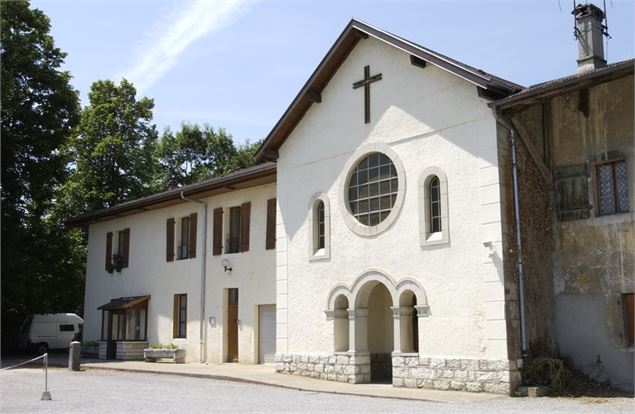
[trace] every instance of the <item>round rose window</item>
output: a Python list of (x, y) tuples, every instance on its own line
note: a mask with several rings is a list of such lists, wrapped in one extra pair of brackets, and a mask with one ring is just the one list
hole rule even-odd
[(387, 218), (394, 206), (397, 198), (399, 183), (396, 169), (391, 159), (383, 153), (374, 152), (361, 159), (356, 166), (351, 175), (348, 184), (348, 201), (351, 214), (362, 224), (368, 226), (376, 226)]

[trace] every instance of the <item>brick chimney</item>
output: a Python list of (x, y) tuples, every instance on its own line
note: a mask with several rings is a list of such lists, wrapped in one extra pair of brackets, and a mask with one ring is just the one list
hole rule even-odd
[(575, 32), (578, 42), (579, 50), (578, 67), (577, 72), (580, 73), (606, 66), (603, 42), (604, 29), (603, 22), (605, 16), (603, 11), (592, 3), (576, 5), (572, 13), (575, 17)]

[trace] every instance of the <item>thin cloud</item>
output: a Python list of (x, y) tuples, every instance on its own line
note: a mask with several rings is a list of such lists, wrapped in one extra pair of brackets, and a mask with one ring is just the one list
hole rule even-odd
[(170, 13), (166, 18), (164, 24), (157, 25), (156, 30), (149, 34), (148, 39), (152, 39), (145, 42), (140, 46), (137, 61), (127, 70), (122, 75), (134, 83), (138, 91), (142, 93), (151, 87), (178, 63), (180, 55), (193, 43), (199, 39), (214, 32), (218, 32), (231, 25), (252, 8), (256, 1), (249, 0), (198, 0)]

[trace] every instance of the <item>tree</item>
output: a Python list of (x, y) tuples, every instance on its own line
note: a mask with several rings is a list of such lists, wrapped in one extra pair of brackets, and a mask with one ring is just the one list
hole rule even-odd
[[(30, 9), (27, 1), (2, 2), (1, 12), (1, 129), (2, 191), (2, 324), (3, 338), (12, 331), (26, 314), (35, 312), (70, 311), (82, 309), (83, 285), (80, 278), (78, 287), (72, 284), (78, 274), (72, 269), (59, 273), (60, 267), (72, 257), (63, 241), (65, 234), (55, 221), (50, 220), (50, 212), (56, 190), (65, 177), (65, 161), (60, 149), (77, 120), (79, 109), (77, 92), (70, 85), (70, 73), (60, 70), (66, 54), (55, 47), (53, 38), (49, 35), (50, 25), (48, 17), (38, 10)], [(59, 284), (66, 284), (65, 295), (61, 298), (48, 294), (51, 287)]]
[(210, 126), (205, 124), (202, 128), (195, 124), (183, 123), (180, 130), (174, 134), (167, 128), (157, 147), (157, 156), (160, 164), (156, 181), (157, 189), (162, 190), (171, 187), (187, 185), (209, 178), (226, 174), (238, 168), (246, 167), (254, 164), (254, 157), (257, 146), (247, 143), (237, 148), (234, 143), (232, 137), (222, 128), (215, 130)]
[(72, 214), (78, 214), (112, 206), (119, 203), (144, 196), (152, 192), (152, 182), (157, 164), (154, 155), (156, 150), (157, 136), (156, 128), (151, 122), (152, 118), (153, 100), (145, 97), (136, 100), (136, 88), (124, 78), (119, 85), (107, 80), (94, 82), (89, 93), (89, 105), (81, 111), (80, 122), (74, 130), (64, 151), (73, 165), (69, 177), (62, 189), (62, 198), (65, 204), (64, 208)]

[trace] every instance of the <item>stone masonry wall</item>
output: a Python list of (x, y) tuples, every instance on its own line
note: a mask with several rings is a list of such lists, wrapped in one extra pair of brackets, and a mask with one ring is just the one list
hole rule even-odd
[(118, 341), (116, 345), (117, 345), (116, 354), (116, 359), (123, 360), (144, 360), (144, 355), (143, 350), (148, 347), (148, 342), (142, 342), (138, 341), (130, 342), (122, 341)]
[(352, 383), (370, 383), (370, 355), (357, 355), (346, 353), (304, 355), (296, 354), (285, 354), (277, 353), (275, 357), (276, 364), (275, 365), (276, 372), (286, 374), (297, 375), (332, 381)]
[(408, 355), (393, 356), (392, 360), (393, 366), (393, 387), (423, 388), (443, 390), (457, 390), (475, 392), (485, 392), (508, 395), (518, 382), (519, 374), (513, 361), (502, 360), (458, 359), (428, 358), (413, 354)]
[[(392, 354), (392, 379), (394, 387), (423, 388), (445, 390), (457, 390), (475, 392), (485, 392), (508, 395), (516, 386), (521, 378), (514, 362), (505, 360), (451, 359), (421, 357), (416, 354)], [(304, 376), (318, 379), (352, 383), (370, 383), (370, 356), (345, 353), (312, 355), (286, 354), (277, 353), (275, 369), (278, 373)]]

